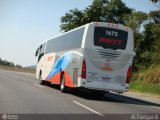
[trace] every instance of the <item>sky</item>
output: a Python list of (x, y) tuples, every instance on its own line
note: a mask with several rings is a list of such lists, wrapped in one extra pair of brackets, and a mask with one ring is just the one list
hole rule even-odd
[[(61, 24), (60, 20), (61, 16), (64, 16), (66, 12), (67, 12), (71, 9), (77, 8), (81, 10), (86, 8), (87, 7), (92, 4), (92, 0), (0, 0), (0, 58), (4, 60), (4, 59), (11, 62), (22, 65), (24, 67), (32, 65), (36, 65), (37, 61), (37, 58), (33, 55), (35, 55), (35, 51), (40, 44), (50, 38), (60, 33), (60, 25)], [(149, 0), (122, 0), (126, 5), (127, 6), (136, 10), (136, 11), (140, 11), (147, 12), (147, 13), (152, 10), (157, 10), (158, 8), (152, 4)]]

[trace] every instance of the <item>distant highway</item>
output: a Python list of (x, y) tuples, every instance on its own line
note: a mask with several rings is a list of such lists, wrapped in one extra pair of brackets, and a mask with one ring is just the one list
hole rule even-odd
[(51, 85), (47, 86), (45, 85), (43, 86), (39, 85), (38, 80), (36, 80), (34, 75), (25, 73), (14, 72), (2, 70), (0, 70), (0, 113), (21, 114), (76, 114), (81, 115), (79, 114), (92, 115), (100, 118), (104, 118), (107, 114), (139, 114), (137, 113), (153, 114), (160, 113), (160, 105), (158, 104), (154, 104), (149, 102), (143, 101), (137, 99), (133, 99), (129, 97), (125, 97), (117, 94), (114, 94), (110, 93), (105, 95), (105, 97), (97, 97), (83, 91), (74, 91), (70, 90), (68, 93), (64, 94), (59, 91), (59, 87)]

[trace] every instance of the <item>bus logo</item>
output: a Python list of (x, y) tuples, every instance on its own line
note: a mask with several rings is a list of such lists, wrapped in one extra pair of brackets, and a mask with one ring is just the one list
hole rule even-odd
[(53, 61), (53, 56), (49, 56), (47, 60), (48, 61)]
[(112, 71), (113, 70), (110, 65), (109, 63), (105, 63), (101, 68), (101, 70), (108, 71)]

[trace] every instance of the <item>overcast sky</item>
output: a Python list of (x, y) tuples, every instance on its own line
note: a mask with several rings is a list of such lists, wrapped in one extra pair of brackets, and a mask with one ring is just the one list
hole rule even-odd
[[(36, 48), (44, 41), (58, 34), (60, 30), (60, 20), (61, 16), (64, 16), (66, 12), (71, 9), (77, 8), (81, 10), (88, 6), (92, 4), (92, 0), (0, 0), (0, 58), (10, 61), (14, 62), (15, 64), (19, 64), (23, 66), (35, 65), (36, 63), (37, 58), (34, 56)], [(158, 8), (152, 4), (149, 0), (123, 0), (123, 2), (125, 2), (128, 7), (133, 8), (138, 11), (148, 12), (152, 10), (157, 10)]]

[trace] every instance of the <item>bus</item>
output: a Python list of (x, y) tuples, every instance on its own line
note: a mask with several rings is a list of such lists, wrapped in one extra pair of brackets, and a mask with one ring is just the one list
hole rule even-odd
[(121, 93), (128, 91), (132, 69), (132, 60), (134, 55), (133, 46), (133, 31), (128, 27), (111, 23), (99, 22), (92, 22), (87, 24), (67, 32), (63, 33), (48, 40), (40, 45), (36, 51), (36, 56), (38, 56), (38, 60), (36, 70), (36, 78), (40, 80), (40, 84), (49, 83), (56, 84), (60, 86), (60, 92), (66, 92), (67, 88), (81, 88), (90, 90), (95, 92), (101, 93), (105, 93), (106, 91), (110, 91), (114, 92)]

